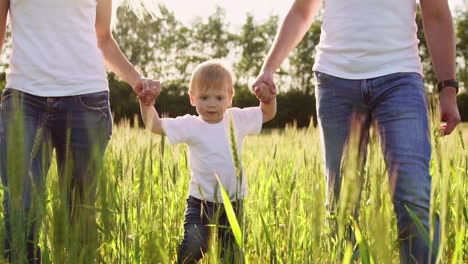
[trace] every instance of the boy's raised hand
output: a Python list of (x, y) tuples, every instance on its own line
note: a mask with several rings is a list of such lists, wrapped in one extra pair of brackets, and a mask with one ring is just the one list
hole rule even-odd
[(276, 95), (276, 93), (272, 93), (272, 90), (266, 83), (262, 82), (258, 84), (254, 84), (252, 88), (253, 88), (254, 91), (256, 96), (261, 102), (266, 103), (270, 102)]
[(137, 96), (138, 100), (140, 100), (143, 104), (148, 105), (154, 105), (156, 99), (159, 95), (161, 91), (160, 82), (158, 81), (152, 80), (148, 80), (150, 81), (146, 82), (142, 85), (142, 89), (139, 92)]

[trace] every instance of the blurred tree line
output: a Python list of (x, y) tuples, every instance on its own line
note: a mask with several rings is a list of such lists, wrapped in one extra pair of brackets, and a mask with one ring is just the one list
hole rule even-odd
[[(119, 20), (113, 33), (122, 50), (130, 61), (139, 68), (144, 75), (162, 81), (162, 92), (156, 104), (158, 111), (174, 117), (188, 113), (195, 114), (195, 109), (190, 105), (187, 93), (192, 69), (199, 63), (211, 58), (225, 58), (231, 61), (236, 77), (236, 94), (232, 105), (239, 107), (253, 106), (258, 105), (258, 101), (250, 91), (249, 85), (260, 70), (263, 60), (271, 46), (280, 22), (278, 16), (271, 16), (267, 21), (257, 22), (252, 14), (247, 14), (240, 29), (233, 30), (226, 20), (225, 11), (219, 7), (209, 16), (196, 18), (190, 24), (184, 24), (176, 19), (173, 13), (164, 6), (160, 6), (161, 15), (157, 17), (147, 17), (141, 22), (136, 16), (122, 8), (117, 13)], [(321, 20), (320, 15), (310, 28), (305, 37), (276, 74), (277, 85), (280, 91), (277, 97), (278, 103), (278, 112), (275, 118), (265, 125), (272, 127), (283, 127), (288, 123), (297, 122), (297, 126), (308, 126), (311, 120), (316, 121), (313, 75), (312, 68), (315, 58), (315, 47), (319, 41)], [(463, 12), (459, 11), (454, 14), (457, 40), (457, 63), (458, 77), (463, 93), (459, 94), (458, 101), (463, 120), (468, 122), (468, 10)], [(112, 73), (108, 73), (112, 109), (116, 123), (126, 117), (133, 122), (135, 116), (139, 116), (139, 106), (133, 91), (126, 83), (121, 81)], [(419, 28), (420, 50), (427, 87), (430, 94), (437, 81), (432, 65), (424, 36), (420, 11), (416, 19)], [(4, 87), (5, 74), (0, 74), (0, 87)], [(10, 48), (7, 42), (4, 49)]]

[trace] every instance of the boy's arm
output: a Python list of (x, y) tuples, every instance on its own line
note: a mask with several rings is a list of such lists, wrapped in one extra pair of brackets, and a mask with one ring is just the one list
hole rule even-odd
[(164, 131), (162, 127), (162, 120), (159, 116), (154, 106), (149, 106), (144, 103), (141, 101), (139, 101), (142, 118), (146, 128), (157, 134), (162, 135), (164, 134)]
[(262, 111), (263, 121), (263, 123), (265, 123), (271, 120), (275, 117), (277, 109), (276, 97), (273, 97), (270, 101), (266, 102), (260, 102), (260, 107)]
[(263, 124), (273, 119), (276, 114), (277, 109), (276, 94), (272, 94), (270, 89), (269, 86), (262, 82), (256, 91), (256, 95), (260, 102), (260, 107), (262, 111), (263, 120)]

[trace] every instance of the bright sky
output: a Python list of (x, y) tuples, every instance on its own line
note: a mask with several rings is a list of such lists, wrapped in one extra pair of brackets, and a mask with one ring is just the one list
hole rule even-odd
[[(225, 9), (227, 19), (232, 26), (241, 26), (245, 20), (245, 15), (248, 11), (255, 17), (257, 21), (263, 21), (271, 15), (278, 15), (282, 17), (286, 14), (294, 0), (160, 0), (172, 11), (174, 12), (177, 19), (185, 23), (192, 21), (196, 16), (205, 16), (214, 12), (216, 5), (220, 6)], [(453, 8), (468, 8), (468, 0), (449, 0), (450, 6)]]
[(185, 23), (192, 21), (194, 17), (213, 14), (217, 5), (221, 7), (225, 10), (227, 20), (232, 26), (241, 26), (245, 20), (246, 13), (249, 12), (254, 16), (257, 21), (262, 21), (271, 15), (276, 15), (284, 16), (289, 9), (294, 0), (161, 0), (166, 6), (170, 10), (174, 12), (177, 19)]

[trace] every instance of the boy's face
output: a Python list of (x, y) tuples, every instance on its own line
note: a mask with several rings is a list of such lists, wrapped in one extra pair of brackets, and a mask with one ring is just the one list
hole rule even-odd
[(190, 95), (190, 101), (193, 106), (195, 106), (198, 113), (203, 120), (209, 123), (217, 123), (222, 121), (225, 112), (227, 108), (231, 105), (232, 101), (232, 94), (228, 90), (228, 86), (223, 88), (215, 89), (195, 89)]

